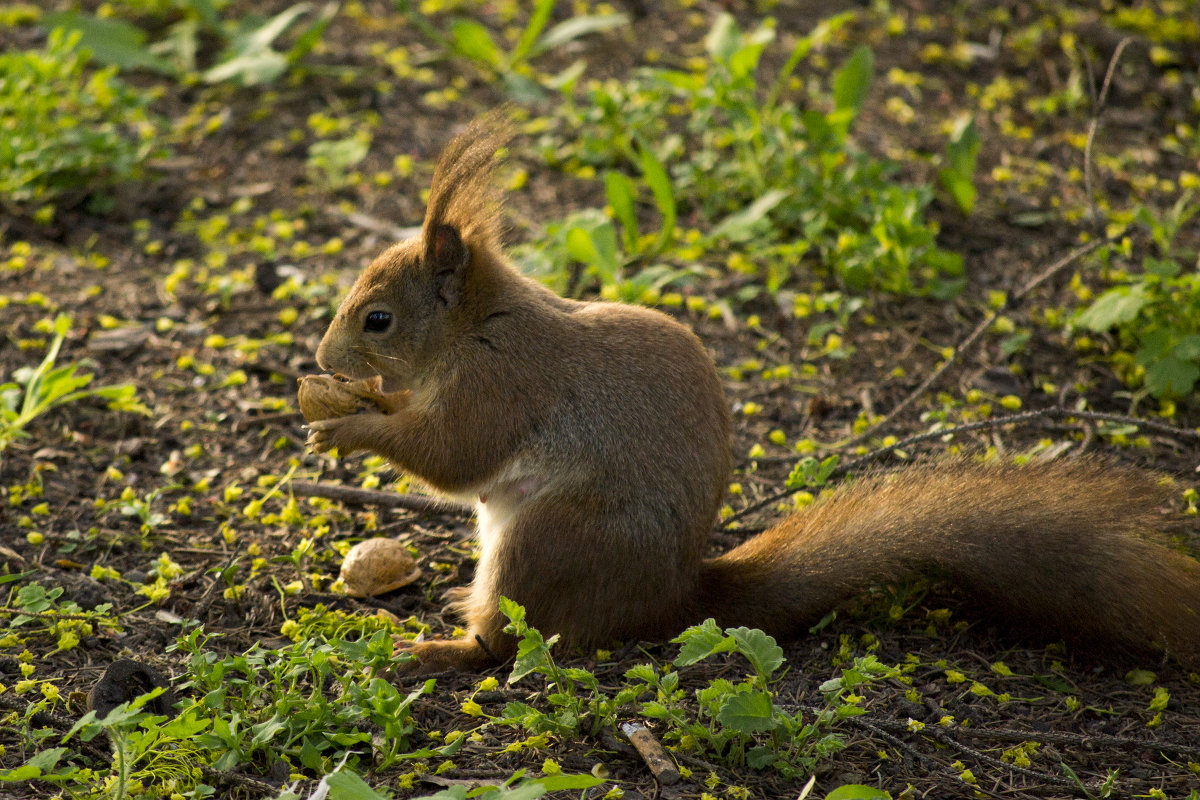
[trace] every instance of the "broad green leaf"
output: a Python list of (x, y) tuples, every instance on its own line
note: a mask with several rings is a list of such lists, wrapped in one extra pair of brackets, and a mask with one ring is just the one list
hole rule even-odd
[(1125, 682), (1132, 686), (1145, 686), (1153, 684), (1157, 679), (1156, 673), (1147, 670), (1139, 669), (1132, 669), (1125, 676)]
[(547, 791), (554, 791), (590, 788), (604, 783), (604, 779), (585, 774), (560, 774), (538, 778), (534, 782), (538, 783)]
[(1171, 354), (1175, 346), (1176, 342), (1172, 335), (1171, 331), (1158, 327), (1144, 328), (1140, 334), (1140, 345), (1134, 355), (1137, 362), (1143, 366), (1147, 366)]
[(213, 0), (186, 0), (182, 4), (186, 9), (192, 13), (206, 25), (212, 28), (217, 28), (221, 22), (220, 16)]
[[(0, 770), (0, 782), (19, 782), (26, 783), (41, 777), (44, 772), (38, 767), (27, 764), (11, 769)], [(61, 750), (66, 750), (66, 748), (55, 748)]]
[(47, 30), (60, 28), (81, 33), (78, 46), (85, 48), (96, 62), (106, 65), (112, 65), (122, 70), (143, 68), (166, 75), (176, 76), (178, 72), (171, 63), (153, 54), (145, 44), (146, 33), (136, 26), (118, 18), (102, 19), (78, 12), (71, 11), (45, 15), (40, 24)]
[(726, 238), (733, 242), (745, 241), (753, 236), (753, 229), (769, 212), (790, 195), (789, 191), (782, 189), (774, 189), (767, 192), (739, 211), (733, 213), (716, 225), (710, 235), (715, 238)]
[(628, 669), (625, 674), (625, 677), (632, 680), (637, 680), (652, 684), (657, 678), (658, 673), (652, 664), (639, 664)]
[(1173, 350), (1175, 356), (1182, 359), (1200, 361), (1200, 334), (1188, 334), (1181, 337), (1176, 343)]
[(499, 610), (513, 623), (523, 623), (525, 619), (525, 608), (509, 598), (502, 596), (499, 601)]
[(1178, 262), (1172, 259), (1159, 259), (1148, 256), (1143, 261), (1143, 268), (1147, 274), (1157, 275), (1166, 278), (1173, 277), (1181, 272), (1182, 268)]
[(774, 29), (769, 27), (760, 27), (749, 36), (745, 38), (745, 43), (732, 54), (728, 61), (728, 67), (731, 77), (735, 80), (751, 78), (756, 70), (763, 51), (768, 43), (775, 37)]
[(538, 782), (523, 782), (515, 788), (503, 790), (499, 797), (503, 800), (534, 800), (543, 796), (546, 791)]
[(740, 733), (748, 734), (772, 730), (776, 724), (772, 717), (773, 706), (770, 697), (760, 690), (731, 695), (722, 705), (716, 716), (720, 723)]
[(20, 767), (7, 770), (0, 770), (0, 782), (26, 782), (42, 777), (53, 770), (62, 756), (69, 751), (65, 746), (44, 750), (36, 754)]
[(746, 752), (746, 761), (747, 765), (756, 770), (764, 770), (778, 761), (782, 762), (784, 761), (778, 753), (770, 747), (762, 746), (758, 746), (752, 748)]
[(750, 661), (756, 673), (766, 681), (784, 662), (783, 650), (778, 645), (775, 639), (761, 630), (744, 627), (727, 629), (727, 634), (733, 637), (738, 646), (738, 650)]
[(825, 800), (890, 800), (891, 796), (888, 792), (870, 786), (854, 784), (847, 784), (836, 788), (825, 796)]
[(1200, 365), (1170, 355), (1147, 367), (1145, 373), (1145, 385), (1155, 397), (1182, 397), (1190, 393), (1200, 376)]
[(378, 793), (369, 786), (362, 778), (352, 771), (343, 769), (325, 777), (324, 781), (329, 787), (330, 791), (329, 796), (330, 800), (385, 800), (386, 796)]
[(501, 66), (501, 57), (499, 51), (487, 29), (481, 24), (473, 20), (461, 18), (454, 21), (451, 31), (455, 51), (459, 54), (497, 69)]
[(949, 193), (963, 214), (968, 215), (972, 212), (976, 196), (976, 190), (971, 180), (965, 179), (957, 173), (944, 169), (938, 173), (939, 180), (943, 186)]
[(1146, 284), (1141, 283), (1131, 286), (1120, 286), (1109, 290), (1103, 294), (1089, 307), (1079, 314), (1076, 320), (1078, 325), (1094, 331), (1105, 331), (1119, 324), (1129, 322), (1135, 319), (1145, 304), (1149, 301)]
[(302, 741), (299, 754), (299, 759), (302, 765), (313, 770), (320, 770), (323, 765), (323, 759), (320, 751), (311, 740), (311, 738), (306, 736)]
[(732, 637), (726, 636), (713, 619), (709, 618), (700, 625), (690, 627), (671, 641), (682, 645), (680, 651), (673, 664), (678, 667), (692, 665), (715, 653), (732, 651), (736, 647), (736, 643)]
[(857, 115), (869, 91), (873, 75), (873, 54), (870, 48), (864, 45), (857, 48), (843, 66), (835, 73), (833, 81), (833, 90), (835, 106), (838, 110), (850, 110)]
[(595, 265), (600, 259), (593, 241), (587, 230), (581, 227), (573, 227), (566, 233), (566, 246), (568, 255), (576, 261), (590, 265)]
[(616, 282), (620, 276), (620, 266), (615, 228), (609, 220), (604, 219), (596, 223), (581, 221), (567, 231), (565, 240), (568, 256), (593, 268), (602, 282), (608, 284)]
[(358, 136), (352, 136), (342, 139), (317, 141), (309, 149), (309, 160), (315, 163), (320, 162), (323, 168), (331, 169), (337, 171), (346, 171), (357, 165), (367, 156), (370, 146), (370, 142)]

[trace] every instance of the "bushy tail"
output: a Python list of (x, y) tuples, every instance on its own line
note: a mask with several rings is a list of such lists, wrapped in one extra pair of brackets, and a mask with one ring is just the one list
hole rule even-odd
[(750, 625), (783, 635), (800, 633), (840, 603), (874, 584), (902, 581), (922, 574), (941, 575), (1018, 624), (1038, 626), (1063, 637), (1143, 650), (1150, 646), (1163, 647), (1184, 663), (1200, 666), (1200, 562), (1166, 546), (1164, 533), (1172, 526), (1160, 506), (1170, 492), (1151, 474), (1092, 458), (1019, 467), (951, 461), (911, 469), (895, 476), (860, 479), (720, 557), (704, 562), (698, 611), (727, 625)]

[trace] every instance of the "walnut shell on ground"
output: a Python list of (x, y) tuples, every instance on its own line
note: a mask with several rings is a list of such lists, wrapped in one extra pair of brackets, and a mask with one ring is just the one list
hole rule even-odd
[(339, 376), (323, 375), (309, 375), (299, 378), (298, 403), (305, 420), (310, 422), (350, 415), (379, 403), (375, 399), (383, 400), (380, 377), (351, 382)]
[(352, 547), (343, 560), (340, 576), (347, 594), (356, 597), (367, 597), (389, 592), (413, 582), (420, 576), (421, 571), (405, 547), (398, 540), (382, 537), (365, 540)]

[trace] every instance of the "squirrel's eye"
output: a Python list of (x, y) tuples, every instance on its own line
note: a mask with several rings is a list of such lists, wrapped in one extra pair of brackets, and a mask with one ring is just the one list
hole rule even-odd
[(366, 315), (363, 328), (365, 332), (384, 332), (389, 326), (393, 316), (390, 313), (382, 311), (372, 311)]

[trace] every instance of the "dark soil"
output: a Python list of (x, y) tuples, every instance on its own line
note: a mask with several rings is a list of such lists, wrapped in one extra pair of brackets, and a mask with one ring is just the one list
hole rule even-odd
[[(180, 631), (176, 620), (199, 620), (220, 652), (241, 652), (256, 642), (278, 642), (284, 617), (316, 604), (367, 614), (381, 607), (449, 636), (456, 621), (442, 617), (444, 590), (471, 578), (469, 519), (301, 499), (304, 514), (325, 513), (327, 526), (299, 568), (287, 559), (312, 530), (244, 515), (272, 476), (386, 488), (394, 476), (376, 462), (309, 455), (294, 398), (295, 378), (317, 370), (313, 354), (342, 290), (401, 227), (420, 224), (433, 159), (456, 127), (508, 98), (467, 62), (438, 56), (386, 1), (364, 0), (362, 15), (344, 7), (303, 69), (264, 90), (168, 84), (155, 109), (169, 120), (175, 155), (153, 165), (144, 184), (118, 187), (110, 214), (62, 207), (49, 227), (16, 213), (0, 217), (0, 382), (41, 359), (47, 335), (37, 323), (64, 312), (74, 320), (59, 362), (81, 361), (99, 384), (132, 382), (151, 415), (112, 414), (98, 401), (82, 401), (42, 416), (0, 458), (0, 564), (46, 587), (61, 587), (84, 608), (112, 602), (123, 630), (94, 632), (71, 650), (55, 651), (53, 635), (0, 649), (0, 685), (17, 683), (19, 653), (31, 650), (38, 680), (53, 679), (65, 699), (60, 718), (35, 721), (65, 731), (110, 663), (131, 657), (179, 680), (187, 663), (166, 649)], [(970, 284), (955, 302), (878, 296), (842, 333), (854, 351), (844, 360), (824, 359), (807, 340), (807, 323), (761, 300), (723, 320), (676, 310), (705, 339), (721, 368), (744, 367), (726, 386), (736, 419), (737, 511), (778, 491), (792, 466), (791, 449), (768, 443), (770, 430), (829, 444), (849, 438), (859, 414), (887, 414), (986, 316), (989, 291), (1013, 292), (1078, 244), (1087, 206), (1078, 136), (1087, 132), (1091, 104), (1036, 117), (1022, 103), (1063, 90), (1076, 59), (1060, 45), (1070, 35), (1089, 56), (1085, 74), (1098, 83), (1124, 31), (1089, 3), (938, 3), (904, 0), (890, 6), (910, 24), (905, 35), (889, 36), (870, 13), (825, 55), (832, 66), (863, 41), (874, 47), (877, 79), (855, 139), (872, 153), (900, 155), (906, 181), (933, 181), (948, 119), (974, 112), (982, 141), (977, 209), (965, 219), (944, 195), (933, 204), (943, 246), (964, 255)], [(785, 643), (789, 671), (775, 687), (783, 703), (819, 706), (819, 687), (850, 657), (871, 653), (905, 674), (865, 690), (864, 713), (841, 726), (847, 748), (819, 764), (814, 797), (846, 782), (874, 785), (904, 797), (1194, 796), (1200, 786), (1200, 679), (1167, 660), (1065, 647), (986, 622), (949, 589), (919, 585), (883, 589), (803, 641)], [(992, 399), (1012, 394), (1026, 410), (1085, 401), (1096, 411), (1154, 417), (1158, 404), (1130, 394), (1104, 355), (1114, 342), (1080, 353), (1069, 335), (1041, 323), (1044, 310), (1076, 307), (1073, 273), (1096, 292), (1105, 286), (1094, 263), (1081, 262), (1058, 274), (1006, 315), (1032, 336), (1012, 355), (995, 332), (962, 354), (941, 379), (865, 445), (928, 431), (928, 413), (976, 388)], [(1156, 43), (1137, 32), (1120, 63), (1097, 136), (1098, 191), (1112, 207), (1168, 207), (1179, 194), (1160, 183), (1200, 169), (1195, 129), (1200, 41)], [(602, 764), (627, 796), (720, 796), (793, 797), (802, 786), (771, 773), (731, 769), (681, 752), (692, 778), (661, 788), (623, 739), (552, 740), (545, 750), (502, 753), (510, 728), (495, 728), (455, 756), (456, 767), (408, 793), (433, 793), (437, 780), (505, 780), (520, 768), (535, 774), (549, 755), (571, 773)], [(689, 8), (630, 2), (635, 24), (576, 44), (537, 63), (548, 74), (586, 57), (589, 77), (626, 76), (653, 46), (670, 62), (696, 55), (716, 13), (727, 7), (749, 27), (759, 18), (750, 4), (701, 2)], [(1025, 452), (1043, 439), (1072, 453), (1095, 450), (1194, 482), (1197, 440), (1148, 429), (1143, 447), (1117, 446), (1086, 424), (1043, 420), (913, 445), (907, 454)], [(356, 601), (328, 591), (341, 559), (333, 544), (392, 535), (416, 546), (426, 577), (384, 597)], [(528, 240), (545, 220), (604, 201), (600, 184), (552, 170), (518, 140), (511, 159), (529, 178), (510, 198), (514, 242)], [(337, 190), (313, 184), (304, 168), (313, 114), (356, 120), (379, 115), (360, 183)], [(414, 710), (419, 731), (473, 728), (459, 709), (481, 676), (445, 674)], [(611, 659), (561, 652), (562, 663), (591, 669), (611, 688), (634, 662), (672, 660), (674, 645), (616, 642)], [(772, 9), (784, 40), (849, 3), (780, 2)], [(396, 77), (375, 53), (400, 46), (429, 57), (427, 81)], [(183, 568), (160, 604), (136, 593), (163, 552)], [(15, 715), (0, 724), (0, 767), (17, 767), (30, 755)], [(714, 552), (729, 547), (779, 513), (772, 506), (714, 534)], [(683, 672), (688, 695), (718, 675), (741, 678), (738, 663), (714, 661)], [(489, 714), (536, 693), (525, 682), (508, 688), (476, 697)], [(690, 290), (710, 300), (730, 296), (740, 278), (722, 273)], [(978, 91), (1003, 76), (1020, 83), (1014, 96), (983, 108)], [(884, 79), (893, 67), (922, 76), (920, 92), (906, 93)], [(1195, 19), (1195, 2), (1146, 5), (1162, 18)], [(1196, 430), (1200, 408), (1184, 397), (1169, 424)], [(266, 796), (234, 774), (218, 790), (229, 798)], [(38, 783), (0, 789), (5, 797), (50, 797), (54, 787)], [(159, 516), (149, 523), (120, 509), (125, 490)], [(968, 64), (929, 56), (965, 43), (980, 50)], [(886, 102), (899, 95), (914, 109), (916, 122), (899, 124)], [(0, 31), (5, 47), (38, 39), (29, 28)], [(1023, 768), (1006, 752), (1023, 742), (1041, 742)], [(234, 564), (245, 593), (228, 597), (222, 572)], [(1021, 31), (1047, 31), (1025, 51), (1009, 45)], [(794, 364), (798, 378), (762, 377), (764, 368)], [(1156, 673), (1149, 686), (1125, 680), (1134, 667)], [(276, 587), (297, 580), (304, 588), (281, 603)], [(1162, 714), (1150, 707), (1157, 686), (1170, 692)], [(115, 568), (124, 580), (95, 580), (94, 567)], [(5, 708), (20, 712), (27, 698), (2, 692)], [(1200, 228), (1182, 232), (1184, 249), (1200, 246)], [(986, 416), (960, 404), (951, 423)], [(1176, 61), (1158, 65), (1150, 52), (1167, 45)], [(412, 175), (396, 174), (396, 157), (412, 157)], [(274, 290), (290, 277), (301, 287), (289, 295)], [(997, 166), (1019, 173), (1015, 180), (996, 180)], [(764, 407), (756, 416), (739, 413), (749, 400)], [(447, 103), (430, 95), (449, 87), (457, 95)], [(491, 8), (482, 18), (494, 31), (502, 28)], [(23, 265), (2, 262), (31, 249)]]

